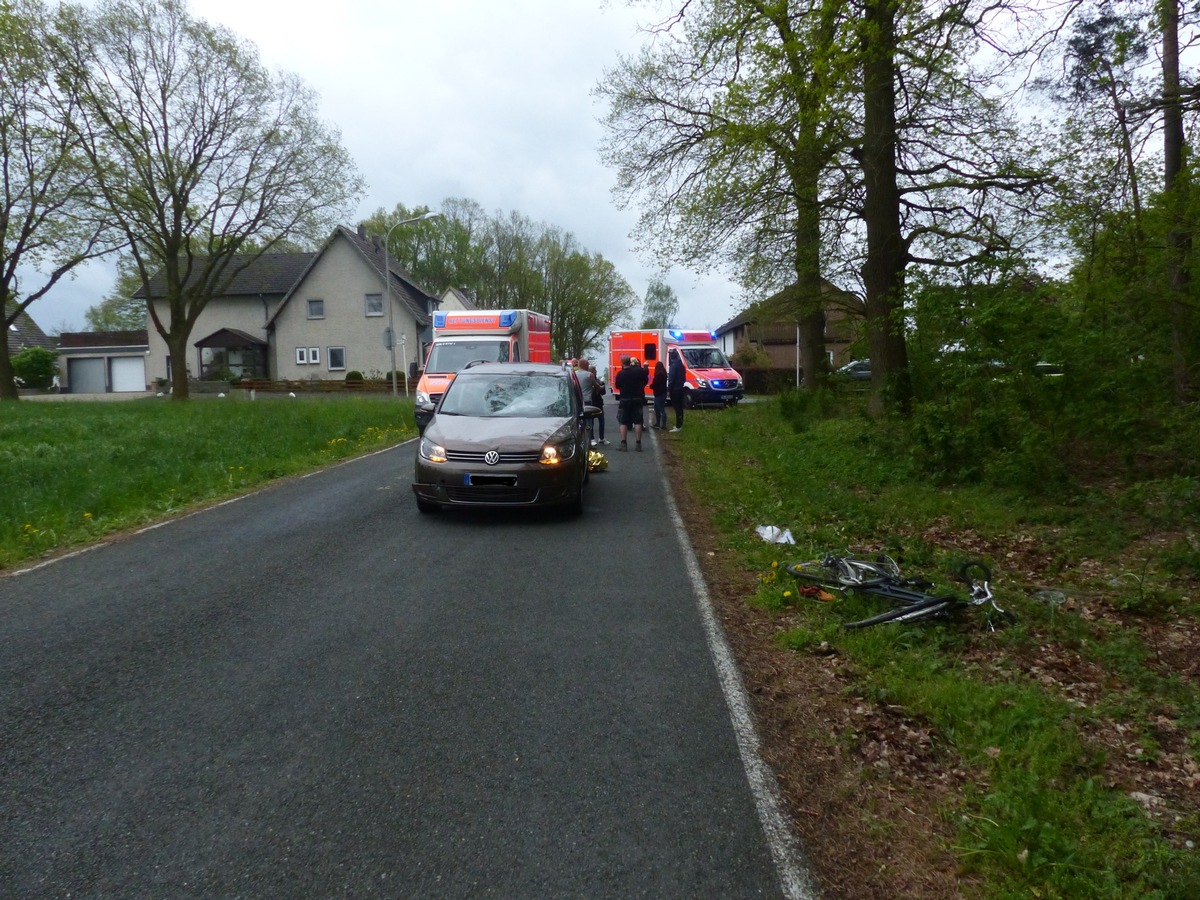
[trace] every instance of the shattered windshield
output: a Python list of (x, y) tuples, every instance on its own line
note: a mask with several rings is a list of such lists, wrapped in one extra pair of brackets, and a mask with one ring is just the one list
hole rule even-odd
[(448, 389), (439, 411), (443, 414), (480, 417), (564, 418), (572, 414), (569, 380), (556, 376), (519, 374), (490, 375), (483, 371), (473, 369), (458, 375)]

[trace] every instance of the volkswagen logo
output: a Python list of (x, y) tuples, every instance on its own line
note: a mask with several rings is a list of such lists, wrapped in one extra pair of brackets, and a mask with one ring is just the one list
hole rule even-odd
[(496, 450), (488, 450), (484, 456), (484, 461), (487, 465), (492, 466), (497, 465), (500, 461), (500, 453)]

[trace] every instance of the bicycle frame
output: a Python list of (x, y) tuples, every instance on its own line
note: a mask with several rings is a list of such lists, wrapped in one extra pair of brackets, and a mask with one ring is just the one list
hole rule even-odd
[(936, 595), (928, 592), (933, 584), (921, 578), (901, 578), (899, 566), (890, 557), (881, 554), (875, 561), (870, 561), (827, 554), (821, 561), (795, 564), (787, 569), (799, 581), (812, 581), (841, 592), (852, 590), (888, 600), (900, 612), (895, 616), (875, 617), (862, 623), (847, 623), (846, 627), (858, 627), (879, 621), (901, 621), (939, 616), (958, 606), (990, 604), (1001, 616), (1013, 620), (1013, 616), (995, 603), (990, 586), (991, 571), (980, 561), (972, 561), (959, 568), (958, 577), (967, 587), (968, 596), (966, 600), (950, 595)]

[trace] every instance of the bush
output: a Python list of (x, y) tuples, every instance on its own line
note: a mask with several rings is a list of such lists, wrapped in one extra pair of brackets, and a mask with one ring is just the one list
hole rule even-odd
[(755, 395), (773, 395), (794, 389), (796, 377), (795, 369), (767, 368), (737, 368), (738, 372), (742, 375), (745, 393)]
[(51, 386), (57, 373), (57, 353), (39, 347), (31, 347), (20, 352), (12, 360), (15, 376), (27, 387), (38, 389), (45, 389)]
[(364, 380), (363, 374), (359, 371), (355, 370), (351, 370), (346, 373), (345, 382), (349, 384), (361, 384)]

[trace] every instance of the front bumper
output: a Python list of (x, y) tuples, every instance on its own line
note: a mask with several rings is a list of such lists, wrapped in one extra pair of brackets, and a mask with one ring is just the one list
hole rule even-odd
[(446, 506), (500, 507), (557, 505), (577, 498), (580, 485), (586, 474), (587, 455), (583, 452), (579, 462), (557, 467), (537, 465), (536, 469), (529, 466), (465, 466), (416, 462), (412, 487), (415, 495), (420, 499)]

